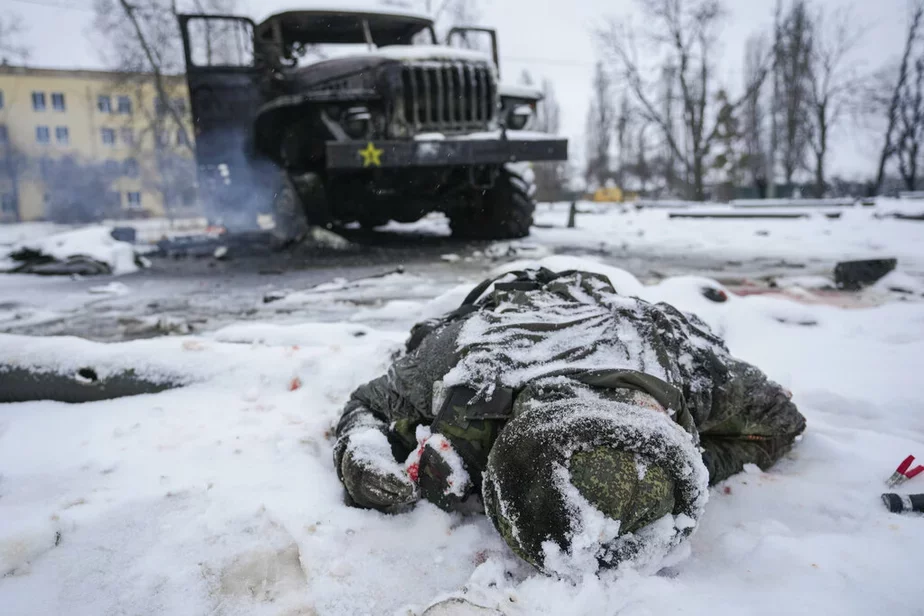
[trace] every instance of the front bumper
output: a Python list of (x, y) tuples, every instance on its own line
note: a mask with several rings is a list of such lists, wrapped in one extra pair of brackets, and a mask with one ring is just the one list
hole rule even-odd
[(452, 138), (433, 140), (330, 142), (326, 144), (327, 168), (331, 170), (349, 170), (381, 168), (471, 166), (472, 165), (496, 165), (527, 161), (564, 161), (568, 159), (568, 141), (564, 139), (519, 139), (512, 136), (508, 139), (498, 138)]

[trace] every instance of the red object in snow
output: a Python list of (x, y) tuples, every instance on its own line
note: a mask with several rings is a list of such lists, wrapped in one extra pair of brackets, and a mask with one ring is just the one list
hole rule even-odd
[(412, 481), (417, 482), (419, 477), (419, 463), (413, 463), (407, 467), (407, 471), (409, 476)]
[(913, 469), (909, 470), (915, 459), (914, 455), (909, 455), (897, 468), (887, 482), (888, 487), (893, 487), (901, 484), (910, 479), (912, 479), (924, 472), (924, 465), (919, 465)]
[(924, 466), (919, 466), (914, 469), (905, 473), (905, 477), (909, 480), (924, 472)]
[(289, 391), (295, 391), (299, 390), (302, 386), (302, 382), (299, 377), (294, 377), (291, 381), (289, 387)]

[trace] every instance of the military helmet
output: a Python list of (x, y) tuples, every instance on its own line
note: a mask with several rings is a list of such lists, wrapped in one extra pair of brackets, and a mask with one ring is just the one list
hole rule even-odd
[(485, 510), (514, 553), (546, 573), (565, 575), (615, 567), (625, 562), (641, 570), (655, 567), (694, 530), (707, 498), (708, 475), (692, 436), (676, 424), (667, 413), (629, 401), (585, 397), (536, 405), (506, 424), (492, 449), (484, 475), (483, 494)]

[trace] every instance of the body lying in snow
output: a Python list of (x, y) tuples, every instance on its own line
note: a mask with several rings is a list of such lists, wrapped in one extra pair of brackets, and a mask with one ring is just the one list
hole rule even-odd
[(481, 504), (515, 554), (542, 570), (553, 573), (569, 562), (609, 568), (625, 562), (641, 567), (654, 565), (692, 533), (703, 511), (708, 486), (737, 473), (750, 463), (765, 469), (779, 460), (806, 426), (787, 392), (755, 367), (731, 357), (724, 343), (702, 322), (671, 307), (619, 296), (606, 277), (584, 272), (555, 273), (545, 270), (515, 272), (478, 286), (456, 312), (415, 326), (406, 352), (383, 376), (355, 390), (338, 424), (334, 465), (354, 505), (394, 512), (422, 498), (450, 511)]

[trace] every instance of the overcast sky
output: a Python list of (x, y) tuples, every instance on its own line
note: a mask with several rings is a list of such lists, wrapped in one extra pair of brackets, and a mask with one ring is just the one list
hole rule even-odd
[[(608, 17), (632, 16), (637, 0), (481, 0), (482, 22), (499, 30), (504, 79), (516, 81), (523, 70), (528, 70), (538, 79), (546, 77), (553, 81), (563, 110), (563, 132), (573, 140), (573, 152), (582, 153), (583, 133), (596, 50), (592, 33)], [(25, 42), (33, 48), (29, 63), (35, 66), (100, 68), (104, 66), (97, 47), (106, 44), (90, 34), (93, 0), (0, 0), (0, 14), (16, 13), (21, 16), (28, 30)], [(900, 55), (908, 11), (908, 0), (815, 0), (816, 4), (827, 9), (849, 8), (866, 30), (853, 60), (860, 70), (871, 70)], [(775, 0), (725, 0), (730, 13), (723, 36), (722, 78), (733, 92), (741, 86), (740, 66), (746, 38), (755, 31), (770, 28)], [(840, 135), (836, 136), (831, 168), (834, 172), (852, 176), (867, 176), (872, 174), (875, 145), (870, 135), (845, 125)], [(243, 12), (253, 17), (266, 11), (268, 5), (284, 4), (308, 7), (313, 5), (340, 6), (340, 1), (238, 0)]]

